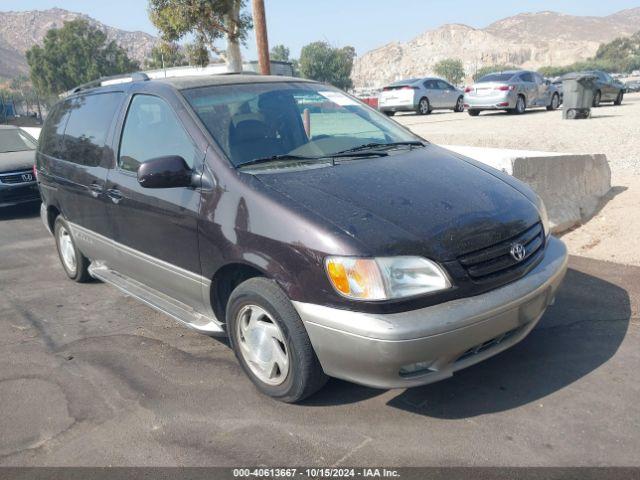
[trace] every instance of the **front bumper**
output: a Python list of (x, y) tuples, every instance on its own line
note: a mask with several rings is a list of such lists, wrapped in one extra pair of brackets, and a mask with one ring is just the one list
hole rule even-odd
[(477, 110), (493, 110), (514, 109), (516, 105), (517, 95), (515, 95), (511, 92), (503, 93), (504, 92), (490, 95), (470, 95), (466, 94), (464, 97), (465, 108)]
[(0, 184), (0, 208), (26, 203), (36, 202), (40, 200), (40, 196), (37, 184), (36, 182), (32, 182), (28, 183), (23, 183), (14, 185), (4, 184)]
[[(524, 277), (508, 285), (481, 295), (452, 301), (418, 310), (393, 314), (373, 314), (341, 310), (307, 303), (293, 302), (304, 323), (315, 351), (324, 370), (327, 375), (376, 388), (402, 388), (427, 384), (449, 377), (456, 371), (479, 362), (502, 351), (523, 339), (535, 326), (554, 297), (567, 269), (567, 249), (560, 240), (550, 237), (543, 261)], [(412, 372), (406, 367), (419, 364)]]

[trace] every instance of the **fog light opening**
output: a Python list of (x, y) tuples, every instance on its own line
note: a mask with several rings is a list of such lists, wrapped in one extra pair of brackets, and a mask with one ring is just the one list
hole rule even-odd
[(435, 363), (432, 361), (422, 361), (424, 362), (419, 362), (402, 366), (399, 371), (400, 376), (406, 377), (418, 375), (426, 373), (433, 371), (431, 367)]

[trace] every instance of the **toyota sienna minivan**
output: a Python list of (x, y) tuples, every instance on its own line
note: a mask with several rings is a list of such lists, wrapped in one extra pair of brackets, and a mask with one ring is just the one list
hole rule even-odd
[(127, 79), (98, 82), (78, 87), (50, 111), (37, 152), (36, 171), (43, 201), (42, 220), (53, 235), (65, 274), (74, 281), (102, 280), (196, 330), (211, 335), (227, 335), (241, 367), (260, 391), (284, 402), (296, 402), (319, 390), (330, 376), (377, 388), (404, 388), (435, 382), (514, 345), (532, 330), (553, 298), (567, 267), (567, 252), (561, 241), (549, 235), (549, 225), (543, 202), (529, 187), (506, 174), (431, 144), (336, 88), (304, 79), (250, 75), (199, 76), (153, 80), (139, 73)]

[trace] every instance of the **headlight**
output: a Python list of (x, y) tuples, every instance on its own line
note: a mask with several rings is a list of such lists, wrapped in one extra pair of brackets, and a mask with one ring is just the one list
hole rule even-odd
[(348, 298), (359, 300), (384, 300), (404, 298), (449, 288), (451, 284), (442, 268), (437, 264), (424, 258), (418, 257), (403, 256), (399, 257), (362, 258), (344, 257), (327, 257), (326, 262), (327, 274), (335, 290), (340, 294)]
[(550, 225), (546, 208), (542, 199), (538, 195), (537, 200), (537, 205), (539, 212), (544, 232), (546, 238), (550, 233)]

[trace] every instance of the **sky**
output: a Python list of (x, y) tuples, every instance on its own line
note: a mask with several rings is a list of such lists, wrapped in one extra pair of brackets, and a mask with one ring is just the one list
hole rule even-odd
[[(628, 8), (640, 7), (640, 0), (537, 0), (520, 0), (516, 2), (491, 0), (297, 0), (265, 0), (270, 45), (283, 44), (289, 47), (293, 56), (298, 56), (301, 46), (320, 39), (336, 46), (353, 45), (360, 56), (367, 51), (393, 41), (407, 41), (425, 31), (447, 23), (461, 23), (480, 28), (502, 18), (524, 12), (551, 10), (569, 14), (603, 16)], [(87, 14), (105, 24), (125, 30), (139, 30), (155, 35), (159, 34), (147, 17), (147, 0), (0, 0), (0, 11), (14, 10), (18, 11), (58, 7)], [(255, 39), (251, 34), (243, 51), (246, 60), (255, 60)]]

